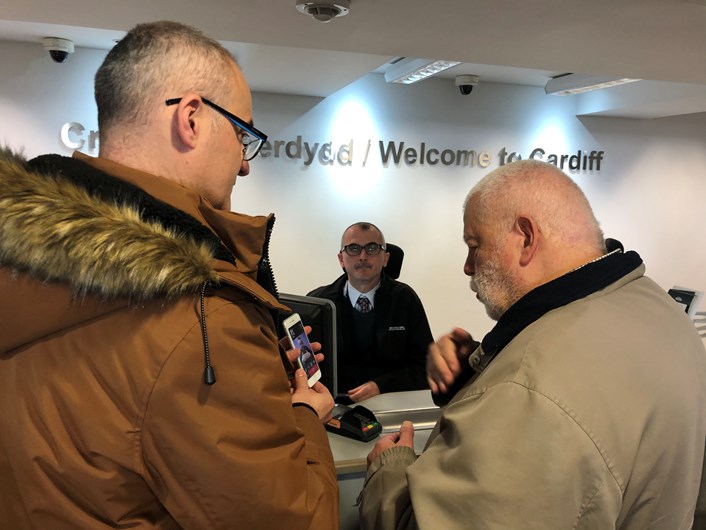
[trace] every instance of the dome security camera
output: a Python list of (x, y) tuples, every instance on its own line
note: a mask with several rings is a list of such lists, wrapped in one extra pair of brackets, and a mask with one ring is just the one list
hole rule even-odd
[(296, 9), (300, 12), (308, 15), (320, 22), (326, 23), (337, 17), (345, 16), (350, 12), (350, 0), (297, 0), (296, 5)]
[(455, 77), (455, 84), (459, 89), (460, 93), (463, 95), (468, 95), (471, 93), (474, 86), (478, 85), (479, 81), (479, 77), (475, 75), (459, 75)]
[(64, 63), (69, 55), (74, 52), (74, 45), (73, 41), (67, 39), (51, 37), (47, 37), (42, 40), (44, 49), (48, 51), (52, 60), (57, 63)]

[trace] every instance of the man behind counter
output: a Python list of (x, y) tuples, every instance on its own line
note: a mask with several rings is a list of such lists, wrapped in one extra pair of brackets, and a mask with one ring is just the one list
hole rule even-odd
[(389, 259), (384, 237), (379, 227), (367, 222), (356, 222), (343, 232), (338, 260), (345, 273), (333, 283), (313, 290), (308, 295), (332, 300), (336, 306), (337, 322), (338, 376), (339, 402), (358, 402), (382, 393), (427, 388), (425, 368), (426, 350), (433, 339), (428, 321), (421, 301), (412, 288), (383, 274)]

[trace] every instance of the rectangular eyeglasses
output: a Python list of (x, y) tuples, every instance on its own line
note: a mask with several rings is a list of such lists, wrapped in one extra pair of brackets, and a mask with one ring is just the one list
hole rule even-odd
[(353, 256), (359, 256), (364, 249), (366, 254), (370, 256), (378, 255), (382, 249), (382, 252), (386, 250), (385, 246), (373, 242), (362, 245), (352, 243), (344, 246), (341, 250), (341, 252), (345, 251), (348, 255)]
[[(250, 161), (258, 155), (264, 143), (267, 139), (267, 135), (263, 133), (253, 126), (209, 100), (201, 96), (201, 100), (208, 106), (212, 108), (225, 117), (242, 131), (242, 138), (241, 143), (243, 147), (243, 157), (245, 161)], [(165, 101), (167, 106), (178, 104), (182, 98), (172, 98)]]

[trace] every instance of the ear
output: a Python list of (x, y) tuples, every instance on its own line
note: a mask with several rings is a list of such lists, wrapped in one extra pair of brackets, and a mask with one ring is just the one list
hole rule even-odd
[(339, 263), (341, 267), (345, 272), (345, 267), (344, 265), (342, 252), (340, 252), (339, 251), (338, 256)]
[(538, 248), (539, 242), (539, 231), (537, 226), (533, 219), (525, 216), (517, 216), (513, 230), (517, 235), (521, 236), (522, 245), (519, 264), (526, 267), (532, 260)]
[(188, 149), (194, 149), (202, 132), (202, 116), (204, 105), (200, 98), (197, 94), (192, 93), (184, 96), (178, 104), (174, 119), (175, 135), (183, 146)]
[(387, 265), (389, 260), (390, 254), (389, 252), (385, 252), (384, 254), (383, 267), (384, 269)]

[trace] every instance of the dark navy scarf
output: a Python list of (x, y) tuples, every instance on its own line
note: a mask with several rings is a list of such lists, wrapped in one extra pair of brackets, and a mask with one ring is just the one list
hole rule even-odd
[[(636, 252), (630, 251), (622, 253), (619, 249), (598, 259), (532, 290), (510, 307), (499, 319), (491, 331), (485, 336), (480, 344), (482, 349), (482, 367), (487, 366), (502, 350), (510, 342), (528, 326), (550, 311), (585, 297), (610, 285), (631, 272), (642, 264), (642, 260)], [(464, 363), (464, 369), (447, 393), (433, 396), (436, 405), (444, 405), (478, 372), (469, 365)]]

